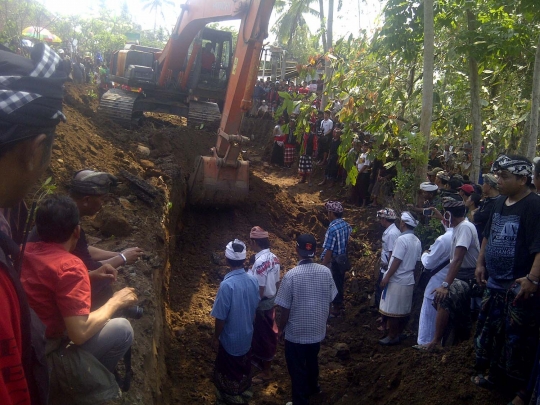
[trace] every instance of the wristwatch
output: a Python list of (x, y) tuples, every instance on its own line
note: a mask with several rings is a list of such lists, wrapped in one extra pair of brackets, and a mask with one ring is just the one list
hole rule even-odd
[(442, 283), (442, 287), (447, 289), (449, 288), (449, 284), (447, 282), (443, 281)]

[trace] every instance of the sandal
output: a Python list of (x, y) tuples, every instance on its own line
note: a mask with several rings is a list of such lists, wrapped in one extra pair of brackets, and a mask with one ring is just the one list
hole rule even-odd
[(473, 376), (471, 378), (471, 382), (477, 386), (486, 389), (490, 389), (494, 388), (495, 384), (487, 378), (489, 378), (490, 377), (485, 377), (481, 374), (477, 374), (479, 375)]
[[(526, 393), (520, 391), (516, 393), (516, 397), (517, 397), (521, 400), (523, 404), (527, 404), (530, 402), (528, 402)], [(513, 403), (515, 402), (514, 401), (517, 398), (512, 399), (507, 405), (517, 405)]]
[(260, 385), (269, 383), (272, 379), (271, 378), (255, 377), (253, 378), (252, 379), (252, 384), (255, 385)]

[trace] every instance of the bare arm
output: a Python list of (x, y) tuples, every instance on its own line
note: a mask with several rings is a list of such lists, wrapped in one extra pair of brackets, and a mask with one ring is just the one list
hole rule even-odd
[(214, 337), (215, 339), (219, 339), (219, 337), (221, 334), (224, 328), (225, 324), (225, 320), (221, 320), (216, 318), (215, 321), (215, 328)]
[[(125, 264), (132, 264), (143, 254), (143, 250), (137, 247), (134, 247), (126, 249), (121, 252), (112, 252), (103, 250), (95, 247), (89, 246), (88, 249), (92, 259), (101, 262), (103, 265), (108, 264), (116, 268), (121, 266)], [(126, 263), (121, 255), (122, 253), (126, 259)]]
[(261, 299), (263, 298), (265, 289), (265, 286), (259, 286), (259, 294)]
[(77, 345), (81, 345), (100, 331), (117, 310), (133, 305), (137, 302), (137, 297), (133, 289), (127, 287), (117, 292), (113, 296), (107, 303), (97, 310), (90, 313), (89, 315), (64, 317), (64, 320), (69, 338)]
[(487, 243), (487, 239), (484, 237), (482, 241), (481, 248), (478, 256), (476, 265), (475, 276), (476, 280), (479, 285), (486, 285), (486, 279), (485, 256), (485, 251)]
[(385, 288), (388, 283), (390, 279), (395, 273), (399, 267), (403, 259), (399, 259), (395, 258), (392, 260), (392, 264), (381, 282), (381, 288)]
[(463, 246), (458, 246), (455, 250), (454, 256), (452, 260), (445, 280), (449, 285), (452, 284), (460, 269), (464, 258), (468, 250)]
[(538, 290), (538, 285), (533, 283), (531, 280), (536, 281), (540, 281), (540, 252), (536, 253), (534, 261), (530, 271), (528, 277), (524, 277), (516, 280), (521, 286), (520, 292), (518, 294), (515, 299), (516, 301), (519, 299), (527, 299), (535, 294)]
[(333, 254), (333, 253), (331, 250), (327, 250), (323, 259), (322, 264), (323, 265), (329, 268), (330, 268), (330, 264), (332, 260)]
[(88, 246), (88, 250), (92, 259), (96, 261), (100, 261), (110, 259), (116, 256), (118, 256), (118, 252), (114, 252), (108, 251), (92, 246)]
[(279, 333), (282, 334), (284, 330), (289, 318), (290, 313), (290, 309), (285, 308), (280, 306), (280, 321), (278, 327)]

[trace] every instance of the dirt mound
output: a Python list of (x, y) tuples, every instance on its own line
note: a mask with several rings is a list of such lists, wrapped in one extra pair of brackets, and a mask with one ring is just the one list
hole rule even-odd
[[(145, 311), (143, 319), (132, 322), (135, 329), (134, 360), (135, 374), (131, 389), (120, 402), (128, 404), (210, 404), (214, 402), (214, 390), (211, 378), (215, 355), (210, 347), (214, 321), (209, 314), (220, 282), (227, 271), (222, 258), (225, 244), (234, 238), (247, 240), (251, 226), (259, 225), (269, 231), (273, 251), (280, 257), (284, 272), (295, 266), (294, 239), (298, 233), (313, 233), (321, 244), (329, 221), (321, 207), (326, 199), (346, 200), (346, 191), (340, 186), (324, 188), (299, 184), (294, 169), (274, 169), (265, 164), (273, 123), (260, 120), (244, 120), (243, 134), (253, 139), (246, 152), (251, 161), (250, 197), (243, 205), (229, 210), (191, 207), (184, 210), (179, 222), (175, 220), (185, 201), (185, 183), (197, 155), (206, 154), (215, 141), (214, 132), (186, 127), (184, 118), (149, 113), (141, 126), (130, 131), (96, 115), (97, 101), (91, 86), (68, 85), (65, 111), (69, 122), (58, 127), (50, 173), (61, 192), (75, 170), (86, 168), (108, 171), (118, 176), (122, 182), (110, 204), (104, 208), (105, 218), (117, 215), (125, 218), (124, 228), (132, 231), (127, 237), (108, 236), (115, 226), (104, 228), (103, 218), (84, 221), (83, 225), (98, 247), (114, 250), (137, 245), (146, 251), (145, 260), (123, 269), (116, 287), (131, 286), (136, 288)], [(470, 383), (468, 366), (474, 361), (470, 341), (437, 354), (418, 352), (409, 347), (416, 343), (413, 335), (398, 347), (383, 348), (378, 345), (377, 314), (370, 309), (369, 302), (373, 287), (373, 272), (380, 246), (381, 229), (374, 220), (375, 211), (346, 205), (345, 219), (353, 226), (350, 249), (353, 268), (347, 275), (345, 298), (345, 316), (329, 321), (327, 337), (322, 344), (320, 355), (320, 371), (323, 393), (312, 400), (314, 404), (440, 404), (503, 403), (499, 396), (476, 388)], [(283, 404), (290, 400), (290, 381), (283, 353), (280, 346), (273, 367), (274, 380), (269, 384), (255, 387), (254, 404), (268, 405)], [(129, 179), (133, 175), (156, 190), (156, 197), (148, 201), (140, 200)], [(322, 168), (315, 167), (314, 182), (322, 178)], [(165, 346), (161, 340), (161, 332), (165, 333)], [(172, 251), (167, 241), (175, 241)]]

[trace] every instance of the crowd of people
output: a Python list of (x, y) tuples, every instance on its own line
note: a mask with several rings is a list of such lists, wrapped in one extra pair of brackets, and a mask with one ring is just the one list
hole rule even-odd
[[(251, 267), (246, 270), (247, 245), (237, 238), (225, 246), (225, 257), (230, 269), (221, 283), (211, 313), (215, 320), (214, 347), (217, 353), (213, 378), (216, 389), (216, 404), (247, 404), (252, 396), (251, 384), (262, 384), (272, 380), (271, 363), (276, 353), (279, 341), (283, 344), (287, 368), (290, 375), (292, 401), (287, 405), (304, 405), (309, 403), (309, 397), (320, 393), (318, 358), (321, 342), (326, 337), (327, 318), (339, 316), (343, 306), (343, 294), (345, 274), (350, 266), (347, 254), (347, 247), (352, 228), (343, 218), (343, 206), (338, 201), (328, 201), (325, 206), (330, 222), (322, 247), (321, 264), (315, 263), (317, 242), (313, 235), (303, 234), (296, 238), (295, 247), (299, 262), (280, 279), (280, 260), (270, 249), (269, 233), (259, 226), (252, 227), (249, 236), (249, 245), (255, 253)], [(276, 322), (276, 307), (280, 312), (279, 323)], [(259, 372), (252, 370), (252, 364)]]
[[(0, 49), (2, 102), (0, 106), (0, 170), (11, 175), (0, 176), (0, 341), (3, 348), (0, 352), (0, 403), (5, 404), (46, 404), (49, 398), (75, 403), (82, 397), (100, 403), (118, 396), (119, 385), (127, 390), (133, 330), (126, 314), (140, 315), (135, 290), (127, 287), (114, 292), (110, 284), (116, 280), (118, 267), (136, 262), (144, 253), (138, 246), (115, 252), (89, 247), (79, 219), (97, 214), (117, 180), (110, 173), (81, 170), (69, 182), (69, 195), (51, 195), (40, 202), (35, 215), (35, 226), (25, 241), (23, 227), (28, 214), (20, 202), (49, 165), (56, 124), (67, 119), (62, 112), (63, 86), (71, 69), (44, 43), (33, 47), (31, 60)], [(479, 388), (500, 389), (511, 396), (513, 405), (540, 404), (539, 286), (540, 282), (540, 222), (535, 219), (540, 211), (540, 158), (533, 163), (523, 156), (500, 154), (478, 185), (468, 179), (465, 166), (458, 170), (451, 148), (446, 148), (441, 156), (437, 147), (432, 149), (426, 181), (419, 185), (418, 200), (401, 213), (389, 206), (377, 210), (376, 219), (383, 228), (380, 264), (375, 275), (374, 305), (380, 313), (381, 346), (402, 345), (416, 292), (422, 294), (416, 349), (431, 352), (473, 334), (475, 376), (470, 381)], [(249, 231), (249, 245), (237, 238), (226, 245), (224, 253), (230, 270), (221, 283), (210, 315), (215, 318), (214, 346), (217, 353), (213, 377), (217, 404), (246, 404), (251, 400), (251, 386), (272, 380), (272, 361), (282, 342), (291, 383), (291, 405), (303, 405), (320, 392), (318, 354), (326, 334), (328, 318), (343, 316), (346, 273), (350, 268), (348, 244), (353, 227), (344, 219), (344, 206), (338, 201), (328, 201), (325, 205), (329, 223), (317, 263), (317, 239), (311, 234), (298, 235), (294, 241), (299, 264), (284, 273), (278, 257), (271, 251), (269, 232), (257, 225)], [(343, 174), (337, 158), (341, 128), (329, 110), (314, 116), (299, 146), (291, 136), (295, 127), (294, 116), (288, 120), (289, 133), (284, 137), (277, 124), (272, 162), (290, 167), (298, 154), (300, 181), (310, 183), (314, 158), (326, 171), (321, 185), (338, 181)], [(383, 205), (391, 194), (395, 172), (370, 159), (371, 137), (361, 132), (351, 148), (359, 174), (351, 199), (355, 205)], [(422, 253), (422, 244), (415, 232), (420, 224), (442, 230), (434, 242)], [(116, 369), (122, 357), (127, 370), (123, 378)], [(255, 253), (246, 270), (248, 246)]]
[[(489, 173), (483, 174), (483, 185), (469, 183), (460, 175), (451, 175), (439, 167), (429, 171), (425, 182), (420, 185), (420, 198), (417, 205), (411, 205), (400, 216), (390, 207), (377, 211), (377, 217), (383, 228), (380, 268), (376, 275), (375, 305), (379, 308), (383, 338), (378, 342), (384, 346), (401, 344), (406, 337), (402, 334), (404, 326), (413, 309), (413, 293), (423, 294), (423, 300), (420, 312), (416, 349), (424, 351), (436, 351), (452, 342), (467, 340), (473, 331), (473, 321), (476, 320), (473, 342), (476, 358), (474, 366), (476, 372), (470, 381), (479, 387), (501, 390), (512, 398), (510, 405), (537, 404), (540, 376), (538, 372), (540, 355), (538, 301), (537, 291), (540, 279), (540, 222), (534, 219), (540, 204), (540, 166), (521, 156), (502, 154), (494, 162)], [(422, 254), (420, 241), (413, 232), (420, 223), (433, 223), (442, 223), (442, 233)]]

